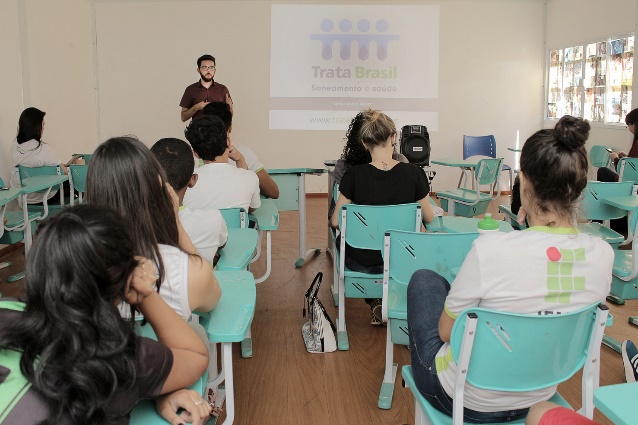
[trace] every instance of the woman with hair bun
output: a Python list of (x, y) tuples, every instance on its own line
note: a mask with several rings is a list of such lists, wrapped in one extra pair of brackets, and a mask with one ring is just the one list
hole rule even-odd
[[(575, 226), (581, 193), (586, 188), (588, 165), (585, 145), (591, 125), (582, 119), (565, 116), (559, 120), (554, 129), (542, 129), (528, 138), (522, 150), (520, 164), (521, 218), (527, 218), (530, 228), (520, 232), (486, 234), (476, 239), (452, 285), (433, 270), (416, 271), (408, 285), (407, 306), (412, 364), (415, 381), (421, 392), (435, 408), (447, 414), (452, 411), (454, 387), (457, 369), (449, 344), (451, 331), (456, 317), (464, 310), (473, 307), (527, 314), (557, 314), (573, 311), (604, 300), (610, 288), (614, 254), (612, 248), (602, 239), (578, 232)], [(465, 390), (464, 415), (466, 421), (474, 423), (500, 422), (525, 417), (529, 407), (540, 401), (549, 399), (556, 392), (556, 386), (528, 392), (511, 393), (479, 389), (466, 382)], [(561, 286), (566, 276), (551, 275), (552, 270), (564, 270), (570, 266), (574, 285)]]

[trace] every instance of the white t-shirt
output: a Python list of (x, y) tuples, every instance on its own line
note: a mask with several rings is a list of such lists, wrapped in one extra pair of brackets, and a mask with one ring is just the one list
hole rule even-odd
[[(450, 292), (445, 302), (445, 312), (454, 319), (465, 309), (477, 306), (495, 310), (529, 314), (553, 314), (573, 311), (604, 300), (610, 289), (614, 256), (612, 247), (601, 239), (569, 229), (552, 229), (548, 227), (534, 227), (520, 232), (483, 234), (475, 241), (451, 287)], [(556, 392), (556, 386), (531, 392), (511, 393), (478, 389), (468, 383), (465, 387), (464, 406), (477, 411), (489, 412), (527, 408), (539, 401), (548, 399)], [(439, 380), (448, 395), (453, 396), (457, 367), (453, 359), (449, 344), (445, 343), (436, 355), (436, 367)]]
[(189, 208), (196, 209), (213, 209), (242, 207), (247, 210), (251, 208), (258, 208), (261, 204), (259, 193), (259, 181), (257, 176), (254, 172), (233, 166), (227, 163), (208, 163), (196, 169), (198, 176), (198, 182), (194, 187), (187, 189), (184, 199), (183, 204)]
[[(11, 146), (11, 150), (12, 164), (14, 168), (12, 171), (10, 182), (10, 187), (21, 187), (18, 170), (18, 164), (27, 167), (58, 166), (62, 162), (57, 154), (51, 146), (43, 142), (39, 142), (36, 140), (32, 139), (21, 144), (14, 140)], [(27, 195), (27, 204), (38, 203), (43, 202), (43, 193), (31, 193)], [(58, 190), (51, 189), (48, 198), (54, 197)]]
[[(160, 244), (158, 245), (164, 268), (164, 278), (160, 286), (159, 294), (166, 303), (179, 315), (186, 320), (189, 320), (192, 315), (188, 297), (188, 255), (176, 247)], [(119, 305), (120, 314), (125, 318), (130, 318), (130, 306), (124, 302)]]
[(215, 209), (204, 210), (202, 209), (193, 209), (183, 206), (179, 209), (179, 218), (184, 229), (196, 248), (200, 256), (212, 264), (213, 260), (218, 248), (226, 243), (228, 236), (227, 226), (219, 210)]
[[(252, 171), (256, 173), (264, 168), (263, 164), (260, 163), (258, 158), (254, 152), (249, 148), (245, 145), (235, 144), (235, 148), (241, 152), (244, 156), (248, 169), (248, 170)], [(236, 167), (236, 162), (229, 158), (228, 163)]]

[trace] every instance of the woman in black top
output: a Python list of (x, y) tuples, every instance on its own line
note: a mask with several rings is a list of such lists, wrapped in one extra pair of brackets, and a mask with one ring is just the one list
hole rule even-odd
[[(368, 110), (363, 112), (362, 122), (359, 137), (365, 148), (370, 152), (371, 163), (353, 166), (342, 177), (335, 209), (331, 219), (332, 226), (338, 229), (338, 216), (342, 206), (351, 203), (366, 205), (393, 205), (417, 202), (421, 205), (423, 221), (428, 223), (435, 217), (428, 198), (430, 189), (428, 181), (423, 170), (415, 165), (403, 163), (393, 158), (394, 147), (396, 143), (397, 133), (393, 121), (380, 111)], [(349, 269), (366, 273), (382, 273), (383, 261), (380, 251), (363, 250), (346, 246), (346, 265)], [(369, 300), (373, 311), (373, 324), (380, 324), (381, 311), (380, 300)]]

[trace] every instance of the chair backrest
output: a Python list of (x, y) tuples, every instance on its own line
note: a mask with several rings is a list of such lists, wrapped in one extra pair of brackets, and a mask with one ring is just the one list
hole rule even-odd
[(69, 165), (69, 175), (70, 183), (74, 190), (82, 193), (86, 192), (86, 180), (88, 168), (88, 165)]
[(496, 158), (496, 143), (493, 135), (481, 136), (471, 136), (463, 135), (463, 159), (466, 159), (472, 156), (479, 155)]
[(631, 194), (633, 187), (633, 182), (629, 181), (619, 182), (609, 182), (589, 181), (583, 193), (582, 204), (582, 208), (585, 218), (592, 220), (607, 220), (621, 218), (628, 214), (625, 210), (611, 206), (602, 202), (602, 198), (613, 196), (623, 196)]
[(392, 229), (411, 231), (420, 231), (422, 212), (419, 203), (397, 205), (374, 206), (351, 204), (343, 205), (339, 218), (339, 227), (341, 231), (341, 238), (351, 246), (356, 248), (383, 251), (384, 235), (387, 230)]
[(245, 209), (240, 207), (236, 207), (234, 208), (227, 208), (219, 209), (226, 223), (227, 228), (247, 228), (246, 216), (247, 217)]
[(31, 167), (27, 167), (19, 165), (18, 167), (19, 173), (19, 177), (20, 181), (30, 177), (45, 175), (61, 175), (62, 173), (60, 166), (51, 166)]
[(481, 185), (488, 185), (493, 186), (498, 180), (501, 171), (502, 163), (502, 158), (497, 158), (493, 159), (483, 159), (479, 160), (475, 169), (475, 176), (477, 184), (477, 187)]
[(620, 159), (617, 166), (619, 178), (619, 181), (631, 181), (638, 184), (638, 158), (625, 157)]
[[(567, 380), (583, 367), (589, 354), (598, 356), (608, 310), (605, 305), (594, 304), (573, 312), (549, 315), (520, 314), (476, 308), (468, 309), (458, 316), (453, 327), (451, 338), (452, 354), (459, 365), (466, 362), (459, 357), (470, 355), (466, 381), (476, 387), (490, 390), (522, 392), (546, 388)], [(462, 347), (464, 336), (470, 333), (475, 323), (475, 332), (466, 339), (466, 347)], [(473, 335), (473, 344), (468, 345)], [(597, 348), (595, 342), (598, 337), (600, 331)]]
[(385, 233), (384, 255), (384, 274), (388, 272), (388, 277), (399, 283), (407, 285), (413, 273), (420, 269), (427, 269), (435, 271), (450, 282), (454, 280), (452, 270), (461, 266), (475, 239), (480, 235), (476, 232), (468, 233), (430, 233), (390, 230)]
[(591, 149), (589, 155), (590, 164), (595, 167), (600, 168), (609, 166), (610, 162), (611, 162), (610, 157), (610, 152), (606, 149), (610, 149), (606, 146), (600, 145), (594, 145)]

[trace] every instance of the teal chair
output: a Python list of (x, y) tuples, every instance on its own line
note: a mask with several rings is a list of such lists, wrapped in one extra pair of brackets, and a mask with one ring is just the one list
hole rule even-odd
[(636, 235), (636, 224), (638, 220), (638, 207), (631, 213), (631, 220), (629, 224), (630, 232), (632, 235), (632, 250), (615, 250), (614, 264), (613, 268), (611, 292), (614, 295), (623, 299), (638, 299), (638, 289), (635, 288), (638, 283), (638, 235)]
[[(18, 166), (19, 177), (21, 186), (24, 186), (23, 180), (37, 176), (59, 176), (63, 175), (61, 167), (57, 166), (28, 167)], [(43, 212), (48, 206), (48, 209), (53, 215), (64, 207), (65, 203), (70, 205), (70, 197), (65, 198), (63, 182), (59, 184), (60, 198), (59, 204), (54, 204), (46, 206), (42, 205), (28, 205), (28, 210), (34, 212)], [(47, 198), (49, 193), (53, 188), (47, 188), (38, 192), (42, 193), (44, 198)]]
[(258, 243), (258, 234), (256, 230), (247, 228), (247, 213), (245, 209), (237, 207), (238, 208), (227, 208), (219, 210), (226, 223), (228, 231), (228, 238), (225, 246), (219, 250), (220, 256), (219, 260), (216, 266), (217, 270), (223, 271), (238, 270), (247, 270), (256, 250)]
[[(485, 213), (490, 202), (500, 196), (500, 188), (498, 183), (502, 164), (502, 158), (484, 159), (479, 160), (474, 171), (474, 175), (476, 182), (473, 189), (460, 188), (437, 192), (437, 196), (441, 201), (441, 207), (451, 215), (459, 215), (467, 217), (472, 217)], [(481, 191), (482, 186), (488, 186), (487, 194)]]
[[(82, 203), (84, 194), (86, 191), (86, 180), (88, 169), (88, 165), (75, 165), (73, 164), (68, 166), (68, 171), (70, 187), (72, 195), (77, 190), (79, 198), (79, 203)], [(73, 207), (74, 203), (74, 196), (70, 196), (70, 203)]]
[(601, 220), (603, 224), (594, 222), (578, 224), (579, 230), (585, 233), (600, 237), (611, 245), (616, 248), (625, 240), (624, 236), (614, 231), (609, 228), (609, 221), (612, 219), (624, 218), (627, 214), (626, 210), (609, 205), (601, 201), (606, 197), (630, 195), (633, 187), (633, 182), (607, 182), (589, 181), (582, 195), (582, 209), (584, 217), (588, 220)]
[[(496, 144), (494, 135), (480, 136), (473, 136), (463, 135), (463, 159), (467, 159), (473, 156), (479, 155), (494, 158), (496, 158)], [(502, 171), (508, 171), (509, 177), (509, 187), (511, 193), (513, 182), (513, 173), (512, 168), (508, 165), (502, 163)], [(465, 171), (461, 177), (466, 176)]]
[(638, 396), (638, 383), (633, 382), (606, 386), (601, 387), (596, 390), (594, 396), (594, 403), (596, 407), (616, 425), (631, 425), (635, 424), (636, 418), (636, 410), (635, 403)]
[(589, 161), (592, 166), (598, 168), (606, 167), (610, 167), (612, 163), (610, 156), (610, 151), (607, 149), (611, 149), (610, 147), (601, 145), (594, 145), (591, 149), (589, 155)]
[(382, 284), (383, 274), (369, 274), (353, 271), (345, 267), (345, 243), (355, 248), (383, 251), (384, 235), (388, 229), (419, 231), (422, 223), (422, 212), (419, 203), (408, 204), (381, 206), (371, 206), (352, 204), (343, 205), (339, 215), (340, 243), (340, 249), (337, 255), (337, 261), (333, 262), (337, 266), (338, 286), (338, 312), (337, 337), (339, 350), (349, 350), (349, 344), (345, 321), (345, 297), (354, 298), (382, 298)]
[(421, 269), (428, 269), (433, 270), (445, 277), (449, 282), (453, 282), (456, 273), (462, 264), (474, 240), (480, 235), (476, 232), (470, 233), (427, 233), (390, 230), (385, 233), (384, 247), (383, 302), (382, 306), (383, 318), (387, 323), (385, 371), (377, 406), (382, 409), (391, 409), (397, 369), (398, 365), (393, 362), (394, 344), (409, 345), (409, 337), (407, 321), (407, 286), (414, 272)]
[(618, 174), (619, 176), (619, 181), (630, 181), (634, 183), (634, 184), (638, 184), (638, 158), (625, 157), (620, 159), (617, 165)]
[[(221, 408), (226, 402), (226, 418), (225, 423), (232, 424), (235, 418), (234, 385), (232, 353), (232, 344), (243, 340), (250, 327), (254, 316), (256, 297), (256, 288), (252, 274), (245, 271), (238, 271), (222, 272), (216, 271), (215, 275), (222, 290), (222, 296), (217, 306), (209, 313), (198, 313), (200, 323), (206, 331), (208, 337), (210, 358), (208, 371), (190, 388), (200, 392), (205, 399), (209, 391), (213, 391), (217, 396), (215, 406)], [(130, 424), (135, 425), (156, 425), (168, 423), (156, 412), (154, 401), (146, 400), (139, 403), (132, 412)], [(218, 369), (217, 355), (218, 351), (217, 344), (221, 344), (221, 369)], [(212, 418), (205, 424), (216, 423), (216, 418)]]
[(261, 243), (264, 232), (266, 235), (266, 270), (263, 275), (255, 279), (255, 283), (260, 283), (264, 281), (269, 277), (272, 270), (272, 243), (271, 232), (278, 229), (279, 219), (279, 212), (275, 203), (269, 198), (262, 198), (260, 207), (249, 214), (249, 218), (254, 221), (257, 225), (259, 239), (257, 245), (257, 251), (251, 262), (252, 263), (258, 260), (261, 254)]
[[(463, 424), (464, 389), (466, 382), (478, 388), (491, 390), (519, 392), (536, 390), (556, 385), (567, 380), (583, 367), (581, 414), (591, 419), (594, 411), (594, 391), (598, 386), (600, 362), (600, 348), (609, 310), (604, 304), (594, 304), (578, 311), (553, 315), (527, 315), (474, 308), (464, 311), (455, 321), (451, 337), (451, 349), (459, 371), (455, 386), (453, 418), (436, 410), (422, 397), (415, 384), (411, 366), (403, 366), (402, 376), (415, 397), (415, 410), (416, 424)], [(549, 400), (569, 407), (566, 401), (557, 393)], [(507, 422), (507, 424), (525, 424), (523, 420)]]

